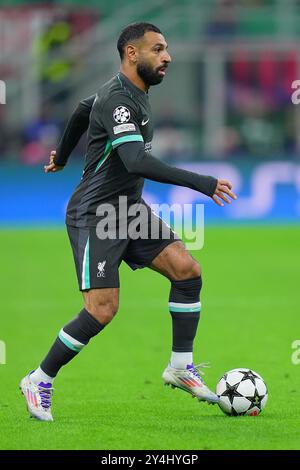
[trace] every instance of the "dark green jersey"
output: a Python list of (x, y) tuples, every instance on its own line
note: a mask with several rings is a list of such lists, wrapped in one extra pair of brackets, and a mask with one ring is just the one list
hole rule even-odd
[(86, 103), (87, 108), (93, 102), (90, 114), (86, 160), (82, 178), (68, 204), (66, 220), (67, 224), (80, 227), (96, 225), (98, 220), (96, 214), (97, 208), (101, 203), (108, 202), (114, 205), (118, 204), (119, 196), (127, 196), (128, 205), (140, 201), (144, 182), (144, 178), (136, 174), (128, 173), (117, 151), (120, 145), (130, 142), (143, 142), (145, 152), (151, 151), (151, 143), (153, 136), (153, 128), (151, 110), (147, 93), (138, 88), (122, 73), (118, 74), (102, 86), (93, 100), (89, 98)]
[(69, 120), (56, 152), (55, 162), (57, 166), (64, 166), (82, 134), (88, 129), (88, 142), (85, 167), (81, 181), (70, 200), (67, 210), (66, 221), (68, 225), (80, 227), (96, 226), (103, 209), (103, 204), (108, 203), (116, 207), (116, 213), (118, 217), (119, 197), (123, 196), (122, 200), (126, 199), (127, 207), (141, 201), (144, 178), (163, 183), (173, 184), (186, 187), (203, 193), (209, 196), (214, 196), (218, 181), (215, 177), (202, 175), (172, 166), (161, 161), (150, 154), (153, 129), (151, 112), (147, 93), (136, 87), (124, 74), (120, 73), (102, 86), (98, 93), (80, 102)]

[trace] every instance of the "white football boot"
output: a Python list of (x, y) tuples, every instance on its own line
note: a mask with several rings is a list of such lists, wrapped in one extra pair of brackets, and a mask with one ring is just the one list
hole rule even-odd
[(208, 388), (200, 374), (200, 373), (204, 374), (200, 370), (201, 367), (207, 367), (206, 363), (195, 366), (193, 364), (187, 365), (186, 369), (178, 369), (174, 368), (169, 364), (163, 373), (162, 377), (165, 385), (170, 385), (174, 388), (178, 388), (185, 391), (189, 393), (194, 397), (197, 397), (199, 401), (205, 401), (210, 404), (214, 404), (219, 402), (219, 397)]
[(35, 384), (30, 378), (30, 374), (21, 380), (20, 385), (20, 389), (26, 400), (27, 406), (28, 411), (31, 416), (39, 420), (44, 421), (54, 421), (51, 413), (51, 404), (53, 392), (52, 384), (40, 382), (39, 384)]

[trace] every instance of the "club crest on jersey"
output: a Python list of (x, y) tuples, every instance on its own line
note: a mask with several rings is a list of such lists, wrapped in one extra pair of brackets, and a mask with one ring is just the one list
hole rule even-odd
[(104, 272), (105, 268), (106, 260), (105, 261), (99, 262), (97, 267), (98, 269), (97, 277), (105, 277), (105, 270)]
[(118, 106), (113, 112), (113, 117), (116, 122), (120, 124), (128, 122), (130, 119), (130, 112), (126, 107), (122, 106)]

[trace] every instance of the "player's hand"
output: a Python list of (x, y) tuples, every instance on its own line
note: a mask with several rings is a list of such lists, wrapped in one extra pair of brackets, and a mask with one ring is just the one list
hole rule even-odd
[(218, 179), (218, 181), (216, 189), (214, 194), (212, 198), (215, 203), (220, 206), (224, 206), (223, 200), (224, 201), (228, 204), (230, 204), (232, 199), (233, 200), (237, 199), (237, 196), (231, 191), (232, 189), (232, 185), (229, 181), (221, 179)]
[(65, 167), (63, 166), (59, 166), (55, 164), (54, 160), (56, 155), (56, 151), (54, 149), (52, 152), (51, 150), (49, 164), (44, 166), (44, 169), (45, 173), (53, 172), (53, 173), (61, 170)]

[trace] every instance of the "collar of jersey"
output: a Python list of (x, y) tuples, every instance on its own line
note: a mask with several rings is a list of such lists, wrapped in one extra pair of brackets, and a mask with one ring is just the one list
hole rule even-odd
[(118, 75), (122, 82), (127, 86), (132, 89), (132, 91), (145, 97), (148, 97), (148, 94), (136, 86), (121, 72), (119, 72)]

